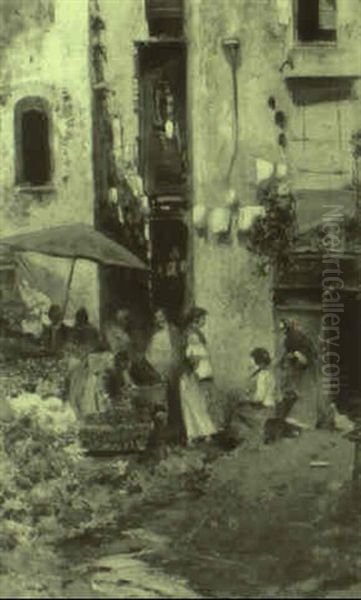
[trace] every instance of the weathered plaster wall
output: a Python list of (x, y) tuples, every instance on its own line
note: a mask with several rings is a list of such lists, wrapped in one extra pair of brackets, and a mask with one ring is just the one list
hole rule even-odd
[[(349, 143), (352, 134), (361, 127), (360, 95), (361, 89), (359, 78), (361, 74), (360, 37), (361, 33), (361, 13), (359, 0), (343, 0), (337, 2), (337, 43), (325, 45), (315, 44), (301, 44), (296, 42), (293, 35), (288, 36), (287, 51), (293, 62), (293, 69), (287, 68), (284, 73), (284, 77), (355, 77), (350, 97), (340, 101), (331, 101), (300, 107), (290, 103), (289, 110), (290, 133), (289, 156), (294, 184), (297, 188), (314, 189), (339, 189), (349, 185), (352, 177), (352, 163)], [(295, 25), (291, 21), (291, 34)]]
[[(269, 1), (253, 2), (242, 0), (196, 0), (188, 3), (189, 77), (189, 95), (192, 141), (194, 205), (203, 205), (209, 210), (227, 206), (227, 196), (230, 188), (235, 188), (240, 206), (256, 203), (256, 159), (264, 159), (274, 162), (282, 161), (284, 157), (277, 144), (276, 127), (273, 122), (273, 115), (267, 104), (269, 95), (277, 97), (282, 106), (285, 102), (285, 94), (281, 90), (278, 69), (283, 60), (282, 36), (285, 28), (278, 23), (276, 10), (271, 10)], [(249, 353), (255, 346), (262, 345), (274, 353), (274, 334), (270, 282), (267, 278), (257, 277), (254, 272), (255, 263), (243, 244), (239, 243), (234, 231), (229, 244), (222, 246), (210, 238), (206, 241), (194, 235), (194, 278), (196, 302), (209, 310), (208, 335), (218, 382), (223, 388), (243, 386), (247, 375)], [(239, 97), (238, 102), (240, 126), (239, 131), (240, 148), (230, 181), (226, 181), (234, 143), (234, 124), (231, 70), (222, 48), (222, 40), (236, 36), (240, 39), (241, 64), (237, 74)]]
[[(33, 230), (52, 225), (75, 222), (93, 223), (93, 181), (91, 155), (91, 102), (89, 72), (88, 39), (89, 33), (88, 0), (0, 0), (0, 151), (2, 159), (0, 174), (0, 230), (2, 235)], [(14, 111), (17, 101), (27, 96), (41, 96), (49, 103), (52, 128), (51, 139), (54, 167), (53, 179), (50, 186), (45, 190), (34, 192), (15, 187), (15, 162)], [(95, 266), (82, 262), (76, 268), (73, 290), (74, 306), (85, 302), (92, 314), (93, 319), (97, 317), (97, 275)], [(51, 259), (42, 259), (52, 269)], [(67, 266), (63, 266), (58, 275), (65, 274)]]
[[(340, 76), (351, 75), (360, 76), (360, 62), (359, 41), (361, 33), (361, 22), (360, 5), (358, 0), (336, 0), (337, 13), (336, 17), (337, 39), (336, 44), (301, 44), (296, 42), (293, 33), (295, 26), (292, 16), (292, 11), (290, 11), (290, 30), (287, 39), (287, 50), (291, 52), (295, 65), (295, 71), (300, 75), (316, 75), (325, 76), (326, 74)], [(291, 6), (293, 0), (278, 0), (282, 3), (287, 3)]]
[(109, 92), (109, 103), (113, 120), (114, 147), (117, 160), (123, 168), (135, 169), (138, 153), (137, 139), (138, 133), (138, 115), (135, 109), (137, 105), (137, 86), (134, 42), (147, 39), (148, 35), (147, 24), (145, 18), (145, 3), (141, 0), (99, 0), (99, 11), (105, 25), (105, 30), (102, 36), (102, 42), (106, 47), (107, 59), (105, 67), (105, 79)]
[[(352, 169), (349, 140), (352, 132), (360, 125), (361, 114), (358, 93), (359, 84), (355, 83), (352, 97), (345, 101), (316, 104), (303, 109), (294, 105), (286, 83), (287, 76), (314, 76), (361, 75), (359, 40), (361, 17), (358, 0), (338, 1), (338, 41), (336, 47), (300, 47), (295, 41), (291, 0), (189, 0), (187, 4), (187, 22), (189, 49), (189, 111), (191, 126), (194, 204), (209, 211), (226, 206), (230, 188), (235, 189), (240, 207), (256, 204), (257, 161), (261, 159), (286, 166), (291, 189), (341, 189), (350, 184)], [(274, 331), (270, 282), (253, 275), (249, 254), (234, 232), (228, 246), (219, 246), (216, 241), (202, 239), (194, 232), (194, 285), (196, 302), (206, 307), (210, 312), (208, 332), (218, 380), (221, 385), (244, 385), (248, 352), (256, 345), (262, 344), (272, 352), (274, 348)], [(226, 181), (233, 148), (234, 124), (231, 71), (222, 48), (222, 39), (238, 37), (240, 41), (241, 64), (238, 70), (239, 151), (231, 179)], [(269, 96), (275, 97), (277, 108), (285, 113), (287, 146), (284, 151), (278, 144), (279, 129), (274, 123), (274, 112), (268, 106)], [(309, 204), (297, 207), (300, 220), (310, 209), (321, 214), (323, 207)], [(293, 59), (293, 68), (284, 62), (289, 58)], [(308, 200), (307, 194), (302, 196), (305, 204)]]
[[(96, 220), (99, 227), (143, 260), (147, 261), (149, 250), (149, 228), (145, 226), (144, 214), (147, 210), (147, 200), (144, 194), (142, 181), (137, 171), (138, 151), (138, 102), (135, 51), (135, 41), (147, 39), (144, 0), (90, 0), (93, 49), (102, 48), (101, 58), (93, 61), (93, 93), (95, 178), (96, 190)], [(107, 320), (109, 311), (114, 311), (114, 305), (126, 306), (131, 310), (132, 319), (141, 329), (149, 318), (148, 274), (132, 272), (123, 274), (110, 270), (101, 274), (101, 318)]]

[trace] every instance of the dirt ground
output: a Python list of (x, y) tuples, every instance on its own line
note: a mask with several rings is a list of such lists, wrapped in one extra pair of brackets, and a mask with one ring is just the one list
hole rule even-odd
[[(196, 448), (186, 451), (188, 464), (204, 460), (208, 476), (195, 492), (180, 489), (167, 495), (165, 485), (163, 498), (141, 494), (127, 515), (127, 528), (111, 535), (98, 549), (103, 560), (132, 553), (166, 576), (180, 578), (186, 585), (188, 596), (210, 598), (239, 597), (334, 597), (335, 593), (342, 594), (353, 593), (355, 597), (361, 597), (361, 561), (359, 554), (361, 527), (359, 496), (351, 487), (354, 446), (337, 432), (307, 431), (296, 439), (283, 440), (267, 446), (254, 444), (241, 446), (232, 452), (222, 453), (213, 448)], [(171, 469), (177, 458), (173, 454), (165, 461)], [(100, 597), (111, 597), (111, 590), (105, 586)], [(184, 450), (178, 458), (184, 462)], [(175, 587), (173, 597), (179, 597)], [(118, 597), (124, 597), (118, 587)], [(161, 595), (147, 597), (165, 597)]]
[[(189, 449), (173, 449), (165, 460), (153, 462), (123, 457), (86, 459), (84, 468), (89, 479), (88, 500), (100, 506), (109, 523), (104, 518), (98, 534), (78, 540), (57, 550), (62, 569), (53, 577), (62, 593), (59, 597), (54, 584), (52, 597), (77, 598), (163, 598), (200, 597), (204, 598), (281, 597), (361, 597), (361, 560), (359, 551), (361, 539), (360, 492), (351, 487), (354, 447), (340, 432), (304, 431), (298, 438), (286, 439), (268, 445), (262, 444), (260, 424), (253, 425), (245, 442), (232, 451), (221, 450), (216, 444), (205, 444)], [(120, 469), (123, 463), (129, 462), (127, 475), (121, 485), (109, 477), (112, 468)], [(1, 581), (0, 586), (12, 597), (45, 597), (41, 590), (28, 596), (19, 596), (10, 581)], [(49, 566), (38, 564), (39, 580), (44, 573), (49, 581)]]
[(357, 582), (361, 561), (358, 557), (360, 534), (357, 502), (349, 486), (352, 474), (353, 446), (338, 433), (318, 432), (306, 432), (299, 439), (283, 440), (272, 445), (250, 450), (241, 447), (230, 454), (220, 457), (213, 463), (211, 476), (201, 498), (158, 511), (141, 524), (155, 532), (172, 538), (172, 549), (167, 567), (187, 577), (190, 583), (203, 597), (282, 596), (308, 597), (315, 594), (325, 596), (334, 589), (343, 589)]

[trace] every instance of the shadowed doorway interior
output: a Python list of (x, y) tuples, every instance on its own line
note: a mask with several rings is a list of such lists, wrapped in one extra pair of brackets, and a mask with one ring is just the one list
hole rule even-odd
[[(341, 411), (355, 415), (361, 415), (361, 307), (361, 297), (357, 294), (345, 291), (343, 300), (344, 308), (344, 312), (340, 314), (341, 318), (339, 326), (340, 330), (339, 348), (340, 356), (340, 390), (338, 406)], [(337, 353), (337, 346), (335, 350)]]

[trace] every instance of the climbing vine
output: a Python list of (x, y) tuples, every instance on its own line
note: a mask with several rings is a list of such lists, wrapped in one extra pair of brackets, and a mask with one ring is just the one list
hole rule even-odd
[[(98, 3), (94, 0), (90, 17), (91, 45), (92, 49), (91, 54), (93, 73), (94, 107), (96, 138), (97, 143), (95, 152), (98, 169), (98, 197), (96, 219), (98, 227), (110, 237), (123, 244), (143, 260), (147, 260), (147, 241), (145, 235), (145, 220), (140, 195), (133, 190), (129, 180), (135, 172), (131, 165), (120, 164), (116, 157), (114, 146), (115, 144), (113, 126), (112, 98), (114, 99), (114, 90), (110, 89), (106, 79), (107, 49), (103, 39), (106, 25), (100, 14)], [(111, 202), (109, 195), (114, 192)]]
[(351, 139), (351, 144), (352, 154), (355, 159), (357, 159), (361, 157), (361, 129), (352, 134)]
[(265, 207), (265, 215), (257, 217), (248, 233), (247, 248), (257, 257), (259, 274), (266, 275), (272, 267), (276, 267), (280, 273), (288, 270), (292, 264), (292, 252), (297, 238), (295, 208), (293, 196), (289, 190), (280, 189), (282, 185), (275, 178), (271, 178), (258, 190), (260, 203)]
[(352, 155), (354, 163), (354, 185), (356, 189), (357, 197), (357, 207), (359, 210), (360, 206), (361, 195), (360, 192), (360, 180), (359, 163), (361, 156), (361, 129), (352, 134), (350, 142)]

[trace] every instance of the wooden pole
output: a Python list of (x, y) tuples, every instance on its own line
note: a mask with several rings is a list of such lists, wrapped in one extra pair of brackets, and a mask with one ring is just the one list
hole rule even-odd
[(64, 301), (62, 312), (62, 317), (64, 320), (65, 316), (67, 307), (69, 299), (70, 291), (70, 289), (73, 277), (75, 266), (75, 265), (77, 258), (73, 258), (72, 260), (69, 274), (67, 284)]
[(358, 485), (360, 485), (361, 481), (361, 440), (356, 440), (355, 442), (354, 455), (353, 476), (353, 481)]

